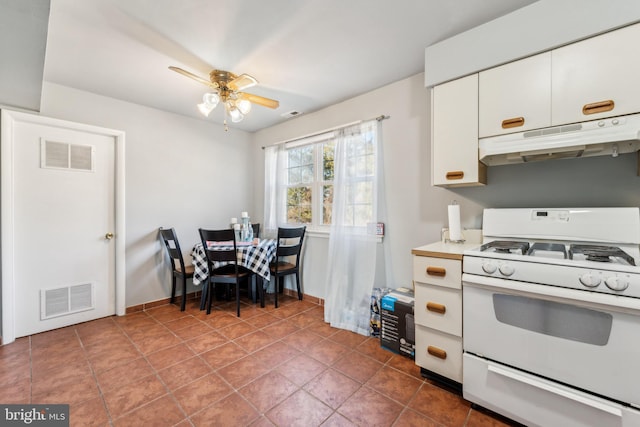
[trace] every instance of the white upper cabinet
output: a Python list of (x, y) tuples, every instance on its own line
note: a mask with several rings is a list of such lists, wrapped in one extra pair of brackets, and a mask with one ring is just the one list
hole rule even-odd
[(552, 125), (557, 125), (640, 112), (640, 59), (638, 42), (640, 42), (640, 23), (578, 42), (552, 51), (552, 110), (553, 114)]
[(432, 185), (449, 186), (456, 186), (477, 185), (486, 183), (486, 168), (478, 161), (478, 75), (474, 74), (463, 78), (439, 85), (432, 90)]
[(479, 73), (479, 138), (551, 126), (551, 51), (490, 69)]

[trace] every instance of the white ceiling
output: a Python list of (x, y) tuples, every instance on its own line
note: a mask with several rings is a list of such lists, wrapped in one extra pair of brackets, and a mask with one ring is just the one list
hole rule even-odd
[(207, 78), (210, 70), (215, 68), (253, 75), (261, 83), (247, 92), (279, 100), (280, 108), (273, 110), (256, 105), (243, 122), (230, 126), (252, 132), (284, 121), (282, 114), (292, 111), (308, 113), (424, 71), (424, 49), (430, 45), (532, 3), (533, 0), (157, 0), (51, 0), (51, 5), (43, 80), (167, 111), (220, 123), (224, 115), (220, 106), (206, 119), (195, 109), (208, 87), (167, 69), (172, 64)]

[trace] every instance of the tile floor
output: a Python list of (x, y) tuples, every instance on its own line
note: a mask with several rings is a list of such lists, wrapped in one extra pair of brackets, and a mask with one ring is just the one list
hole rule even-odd
[(198, 301), (190, 301), (184, 313), (175, 305), (167, 305), (120, 317), (111, 317), (22, 338), (11, 344), (0, 347), (0, 403), (69, 403), (71, 426), (305, 426), (506, 426), (508, 421), (475, 409), (459, 396), (421, 378), (418, 367), (410, 360), (380, 348), (378, 340), (331, 327), (323, 322), (323, 307), (285, 296), (278, 310), (270, 300), (264, 309), (244, 302), (240, 318), (235, 317), (235, 303), (218, 304), (209, 316), (198, 310)]

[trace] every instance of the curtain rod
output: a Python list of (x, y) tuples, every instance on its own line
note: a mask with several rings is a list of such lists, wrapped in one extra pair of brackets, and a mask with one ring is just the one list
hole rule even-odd
[[(302, 136), (286, 140), (280, 141), (270, 145), (271, 146), (279, 145), (320, 135), (350, 126), (361, 123), (371, 120), (376, 120), (379, 122), (390, 118), (390, 116), (384, 114), (370, 119), (357, 121), (337, 126), (320, 131)], [(267, 147), (263, 146), (261, 147), (263, 150)]]

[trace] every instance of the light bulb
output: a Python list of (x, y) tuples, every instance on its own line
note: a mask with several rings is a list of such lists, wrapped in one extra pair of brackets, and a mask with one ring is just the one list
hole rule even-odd
[(209, 104), (203, 103), (201, 103), (197, 105), (197, 106), (200, 112), (206, 117), (207, 117), (214, 108), (216, 106), (213, 106)]
[(210, 93), (205, 93), (203, 96), (203, 102), (206, 104), (211, 106), (211, 109), (215, 108), (219, 102), (220, 98), (219, 94), (215, 92), (208, 92)]
[(249, 113), (251, 109), (251, 102), (245, 99), (241, 99), (237, 101), (236, 100), (236, 105), (240, 112), (245, 115)]
[(227, 106), (227, 110), (231, 118), (232, 122), (236, 122), (235, 123), (239, 122), (243, 120), (244, 116), (241, 112), (235, 105), (228, 103)]

